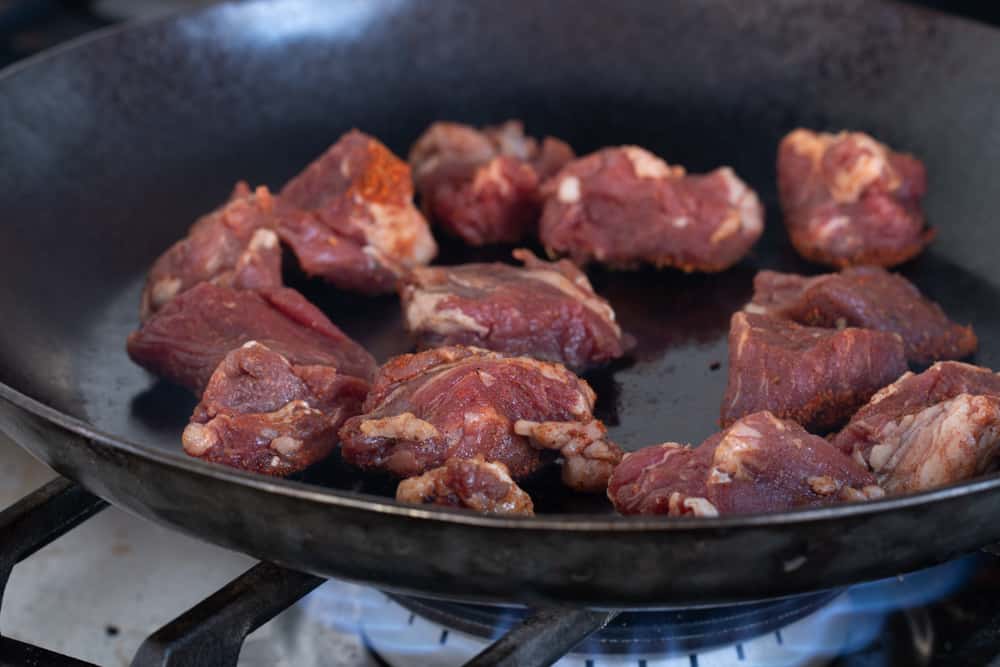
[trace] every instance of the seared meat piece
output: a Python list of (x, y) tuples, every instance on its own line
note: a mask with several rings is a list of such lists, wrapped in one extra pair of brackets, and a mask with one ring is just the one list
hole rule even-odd
[(727, 426), (743, 416), (762, 410), (769, 410), (780, 418), (795, 420), (811, 431), (826, 431), (840, 426), (879, 389), (900, 376), (907, 369), (902, 340), (898, 334), (857, 328), (833, 329), (806, 327), (775, 317), (737, 312), (732, 317), (729, 338), (729, 379), (721, 411), (721, 425)]
[(200, 394), (225, 355), (248, 341), (256, 341), (281, 355), (297, 366), (318, 365), (331, 367), (341, 374), (368, 380), (374, 375), (375, 361), (363, 348), (347, 336), (300, 294), (292, 289), (242, 290), (201, 283), (172, 300), (128, 338), (127, 351), (135, 362), (156, 374)]
[(752, 301), (746, 308), (747, 312), (764, 313), (787, 318), (804, 325), (841, 328), (848, 326), (894, 332), (902, 337), (908, 360), (923, 365), (937, 360), (962, 358), (973, 353), (977, 347), (977, 337), (970, 326), (961, 326), (949, 320), (939, 305), (924, 297), (914, 285), (900, 275), (890, 273), (879, 267), (853, 267), (837, 273), (811, 277), (767, 271), (758, 272), (754, 280), (755, 293)]
[(726, 166), (703, 175), (687, 175), (682, 167), (672, 166), (636, 145), (604, 149), (572, 162), (544, 185), (545, 204), (540, 224), (541, 240), (550, 253), (567, 254), (579, 265), (594, 261), (620, 268), (633, 268), (642, 263), (649, 263), (658, 267), (671, 266), (687, 271), (715, 272), (727, 269), (745, 256), (763, 231), (763, 209), (755, 193)]
[(627, 455), (609, 480), (608, 495), (618, 511), (624, 514), (655, 514), (709, 516), (725, 514), (770, 512), (876, 498), (884, 495), (870, 472), (822, 438), (809, 434), (797, 422), (780, 420), (766, 410), (744, 417), (722, 432), (711, 437), (695, 449), (671, 443), (645, 448)]
[(926, 228), (921, 202), (926, 190), (926, 174), (923, 164), (913, 156), (895, 152), (866, 134), (854, 132), (831, 134), (798, 129), (783, 138), (779, 148), (777, 163), (779, 196), (791, 242), (800, 255), (809, 260), (838, 267), (866, 264), (894, 266), (914, 257), (933, 239), (934, 231)]
[(480, 512), (498, 514), (516, 514), (530, 516), (534, 515), (532, 499), (513, 480), (504, 464), (476, 458), (471, 460), (459, 459), (449, 459), (445, 465), (427, 472), (422, 475), (405, 479), (398, 484), (396, 495), (396, 501), (412, 504), (431, 504), (449, 507), (465, 508)]
[(304, 271), (309, 274), (320, 276), (341, 288), (367, 293), (393, 292), (397, 277), (408, 268), (428, 263), (436, 253), (436, 245), (425, 220), (413, 204), (413, 189), (408, 166), (375, 139), (354, 129), (340, 138), (331, 148), (285, 185), (280, 194), (283, 203), (310, 212), (314, 215), (289, 217), (279, 231), (282, 239), (292, 247)]
[(142, 297), (141, 320), (146, 320), (175, 296), (202, 282), (210, 281), (220, 285), (241, 288), (256, 288), (277, 287), (281, 285), (281, 249), (274, 229), (279, 214), (275, 199), (264, 186), (253, 192), (242, 181), (235, 188), (230, 198), (222, 207), (198, 220), (191, 228), (187, 236), (173, 245), (152, 265)]
[(434, 222), (472, 246), (494, 243), (516, 243), (534, 232), (541, 209), (540, 184), (575, 156), (572, 149), (562, 141), (547, 136), (540, 145), (535, 139), (525, 136), (521, 121), (509, 121), (498, 127), (487, 127), (480, 131), (463, 124), (444, 122), (433, 123), (416, 142), (410, 152), (409, 160), (424, 211)]
[(524, 269), (500, 263), (417, 268), (410, 273), (400, 292), (406, 324), (422, 349), (454, 344), (473, 345), (497, 351), (560, 362), (577, 369), (613, 360), (625, 354), (622, 333), (615, 321), (615, 315), (608, 302), (595, 294), (586, 276), (567, 260), (551, 263), (540, 260), (529, 251), (520, 249), (513, 254), (525, 264)]
[(284, 475), (299, 471), (326, 457), (337, 443), (337, 430), (346, 418), (359, 413), (369, 386), (365, 379), (341, 373), (331, 365), (293, 365), (282, 355), (253, 340), (228, 353), (211, 376), (201, 400), (182, 436), (183, 449), (191, 456), (258, 473)]
[(833, 438), (833, 444), (871, 467), (890, 493), (923, 490), (979, 475), (994, 466), (1000, 444), (1000, 376), (987, 369), (957, 362), (940, 362), (921, 374), (908, 373), (874, 395), (866, 406), (859, 410), (844, 429)]
[(400, 477), (411, 477), (444, 465), (449, 458), (470, 459), (480, 456), (486, 461), (504, 463), (515, 480), (533, 473), (549, 459), (542, 450), (558, 450), (567, 462), (563, 469), (565, 482), (576, 488), (605, 487), (606, 477), (595, 481), (609, 461), (616, 463), (621, 454), (616, 446), (606, 440), (604, 429), (592, 416), (595, 396), (589, 385), (562, 366), (523, 357), (507, 357), (478, 348), (454, 346), (396, 357), (381, 367), (360, 416), (349, 419), (340, 431), (343, 459), (360, 467), (384, 469)]

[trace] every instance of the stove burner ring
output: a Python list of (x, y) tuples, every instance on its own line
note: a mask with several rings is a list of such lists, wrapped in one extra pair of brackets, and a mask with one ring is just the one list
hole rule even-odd
[[(603, 629), (588, 638), (577, 650), (591, 654), (614, 654), (637, 653), (664, 655), (687, 654), (734, 644), (774, 632), (780, 641), (780, 629), (811, 614), (832, 601), (841, 591), (826, 591), (775, 600), (728, 606), (673, 610), (624, 611)], [(392, 595), (392, 599), (416, 615), (448, 628), (488, 640), (496, 639), (522, 620), (529, 612), (527, 608), (467, 604)]]

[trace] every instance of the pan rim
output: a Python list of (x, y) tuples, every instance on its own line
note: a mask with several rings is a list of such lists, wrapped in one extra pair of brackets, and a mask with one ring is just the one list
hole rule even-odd
[[(647, 533), (706, 532), (798, 525), (863, 517), (987, 493), (1000, 488), (1000, 472), (969, 481), (958, 482), (918, 493), (820, 508), (803, 508), (783, 512), (704, 517), (628, 516), (613, 514), (553, 514), (530, 517), (503, 517), (447, 508), (428, 509), (403, 504), (382, 496), (338, 489), (292, 480), (269, 477), (209, 463), (109, 433), (34, 398), (4, 382), (0, 382), (0, 397), (16, 407), (82, 438), (158, 464), (220, 482), (322, 505), (445, 524), (470, 526), (490, 530), (510, 530), (621, 533)], [(241, 4), (235, 0), (227, 0), (206, 6), (177, 9), (155, 16), (100, 28), (0, 69), (0, 84), (28, 72), (37, 65), (85, 48), (93, 43), (148, 26), (233, 8)], [(993, 35), (1000, 35), (1000, 30), (968, 18), (891, 0), (886, 3), (901, 13), (933, 15), (937, 21), (963, 24), (963, 28), (989, 31)]]
[(224, 0), (207, 6), (179, 8), (149, 17), (128, 20), (98, 28), (50, 47), (0, 68), (0, 82), (13, 78), (41, 63), (61, 57), (70, 52), (84, 48), (93, 42), (101, 41), (121, 33), (139, 29), (152, 24), (170, 22), (188, 16), (217, 10), (221, 7), (234, 5), (239, 0)]
[(54, 424), (75, 435), (150, 461), (224, 483), (247, 487), (262, 492), (322, 505), (440, 523), (472, 526), (484, 529), (518, 529), (534, 531), (602, 532), (607, 533), (661, 532), (665, 533), (743, 529), (804, 524), (869, 516), (989, 492), (1000, 487), (1000, 472), (970, 481), (955, 483), (918, 493), (818, 508), (803, 508), (780, 512), (747, 514), (712, 517), (625, 516), (614, 514), (552, 514), (529, 517), (504, 517), (448, 508), (425, 508), (408, 505), (377, 495), (331, 488), (288, 479), (269, 477), (195, 459), (111, 434), (29, 396), (0, 381), (0, 397), (20, 409)]

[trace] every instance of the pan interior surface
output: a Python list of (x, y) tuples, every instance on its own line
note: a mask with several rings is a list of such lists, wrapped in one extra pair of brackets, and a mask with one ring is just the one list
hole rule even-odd
[[(200, 215), (219, 205), (239, 178), (275, 189), (353, 126), (379, 137), (401, 156), (428, 123), (445, 118), (479, 125), (520, 117), (530, 135), (558, 135), (582, 154), (606, 145), (638, 144), (695, 173), (728, 164), (760, 194), (767, 210), (765, 235), (750, 256), (730, 272), (691, 276), (674, 271), (590, 272), (596, 290), (611, 301), (623, 328), (639, 341), (632, 358), (586, 375), (599, 396), (597, 410), (617, 443), (630, 450), (665, 441), (698, 443), (714, 431), (726, 382), (728, 317), (749, 299), (756, 269), (817, 272), (797, 258), (786, 240), (776, 200), (774, 162), (779, 138), (795, 127), (863, 130), (924, 160), (929, 171), (928, 219), (940, 232), (932, 248), (900, 270), (957, 321), (974, 325), (982, 344), (975, 363), (1000, 368), (1000, 274), (994, 257), (1000, 231), (994, 220), (1000, 201), (991, 173), (1000, 153), (1000, 39), (988, 29), (888, 3), (781, 1), (777, 2), (619, 3), (308, 2), (304, 1), (236, 3), (129, 28), (14, 68), (0, 78), (0, 199), (2, 206), (0, 281), (0, 381), (107, 434), (184, 459), (178, 440), (196, 399), (133, 366), (124, 352), (124, 339), (135, 327), (146, 268)], [(290, 273), (289, 280), (381, 361), (409, 349), (395, 297), (365, 298)], [(610, 513), (606, 499), (565, 494), (552, 474), (527, 483), (540, 513)], [(392, 496), (393, 481), (359, 474), (334, 458), (301, 477), (324, 488)], [(472, 250), (443, 239), (442, 263), (505, 258), (511, 248)]]

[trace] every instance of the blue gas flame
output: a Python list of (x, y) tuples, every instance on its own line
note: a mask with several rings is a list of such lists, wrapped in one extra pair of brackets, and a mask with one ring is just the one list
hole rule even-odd
[[(785, 649), (805, 657), (843, 655), (858, 651), (870, 645), (882, 633), (885, 622), (892, 613), (922, 607), (941, 599), (960, 588), (969, 578), (976, 568), (979, 556), (970, 556), (909, 574), (853, 586), (829, 605), (816, 612), (809, 620), (810, 626), (816, 630), (800, 642), (785, 642)], [(835, 628), (847, 631), (826, 632)]]
[[(730, 655), (733, 664), (773, 667), (799, 667), (815, 663), (816, 658), (849, 654), (869, 646), (881, 633), (886, 620), (892, 613), (930, 604), (955, 591), (967, 581), (976, 568), (978, 557), (972, 556), (913, 573), (851, 587), (815, 612), (766, 638), (749, 638), (739, 645), (710, 648), (700, 653), (705, 664), (724, 664), (717, 659), (723, 653)], [(476, 639), (451, 632), (413, 614), (384, 594), (371, 588), (333, 581), (320, 587), (303, 601), (305, 614), (315, 623), (341, 633), (351, 633), (365, 637), (378, 635), (381, 648), (395, 655), (434, 656), (434, 665), (461, 664), (468, 658), (502, 635), (522, 615), (513, 609), (499, 621), (491, 640)], [(617, 655), (608, 665), (625, 658), (633, 665), (685, 653), (677, 651), (647, 656), (632, 652)], [(610, 656), (598, 656), (598, 642), (586, 641), (574, 652), (574, 656), (595, 657), (594, 664), (604, 664)], [(445, 659), (441, 654), (450, 652), (454, 660)]]

